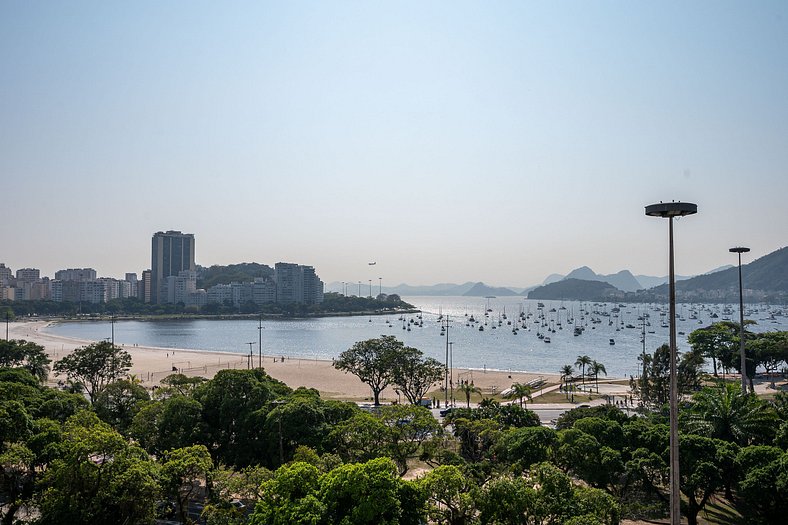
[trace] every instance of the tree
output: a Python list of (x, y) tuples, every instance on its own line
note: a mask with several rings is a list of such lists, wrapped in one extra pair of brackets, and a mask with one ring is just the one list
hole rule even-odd
[(393, 336), (382, 336), (381, 338), (371, 339), (355, 343), (350, 349), (343, 351), (334, 363), (334, 368), (354, 374), (363, 382), (369, 385), (373, 393), (375, 406), (379, 405), (379, 395), (392, 381), (394, 377), (394, 366), (398, 354), (405, 346)]
[(738, 485), (739, 489), (738, 493), (751, 511), (754, 516), (761, 519), (763, 523), (783, 523), (788, 512), (788, 454), (773, 447), (752, 446), (742, 449), (736, 460), (740, 467), (742, 478)]
[(44, 347), (35, 343), (22, 340), (0, 340), (0, 367), (21, 367), (27, 370), (42, 383), (46, 381), (48, 374), (51, 361), (47, 355)]
[(562, 383), (563, 383), (563, 390), (568, 393), (568, 386), (573, 374), (574, 368), (568, 364), (563, 366), (560, 370)]
[(718, 374), (717, 362), (720, 361), (723, 366), (724, 370), (730, 367), (733, 361), (733, 356), (739, 346), (735, 343), (737, 327), (736, 324), (727, 321), (715, 323), (707, 327), (696, 330), (690, 333), (687, 340), (694, 350), (698, 351), (704, 356), (712, 359), (713, 369), (713, 373), (716, 378)]
[(717, 452), (719, 440), (712, 439), (692, 434), (680, 435), (679, 445), (680, 449), (679, 460), (680, 484), (681, 490), (687, 497), (687, 505), (685, 511), (689, 525), (697, 525), (697, 516), (714, 492), (721, 487), (723, 482)]
[(17, 511), (31, 499), (36, 478), (35, 455), (28, 447), (20, 443), (11, 443), (0, 456), (0, 489), (2, 493), (4, 505), (0, 505), (0, 524), (5, 525), (10, 525), (14, 523)]
[(595, 384), (597, 393), (599, 392), (598, 383), (598, 376), (600, 372), (607, 375), (606, 369), (604, 365), (594, 360), (590, 366), (589, 373), (594, 376), (595, 380)]
[(387, 454), (396, 464), (401, 476), (407, 472), (408, 468), (407, 460), (418, 451), (424, 441), (441, 431), (441, 426), (432, 414), (427, 408), (420, 406), (391, 405), (382, 407), (378, 416), (387, 428), (386, 437), (386, 446)]
[(701, 435), (733, 442), (743, 446), (754, 443), (768, 443), (773, 439), (778, 423), (778, 418), (773, 409), (753, 394), (744, 395), (736, 384), (725, 383), (718, 386), (705, 388), (695, 394), (692, 399), (693, 403), (686, 417), (688, 430)]
[(423, 358), (423, 354), (420, 350), (409, 347), (403, 347), (396, 355), (392, 364), (393, 370), (392, 382), (405, 396), (411, 404), (418, 404), (433, 384), (444, 376), (445, 366), (433, 358)]
[(165, 453), (161, 469), (162, 483), (168, 493), (176, 499), (177, 509), (181, 522), (188, 524), (194, 523), (188, 515), (188, 506), (198, 490), (201, 483), (207, 477), (213, 466), (209, 452), (204, 445), (194, 445), (187, 447), (175, 449)]
[(262, 462), (266, 457), (268, 439), (265, 430), (265, 423), (268, 412), (273, 409), (273, 402), (281, 399), (291, 394), (291, 389), (281, 382), (268, 376), (262, 369), (242, 370), (227, 369), (219, 371), (214, 378), (198, 387), (192, 397), (202, 405), (202, 420), (206, 425), (207, 441), (214, 457), (226, 464), (241, 466)]
[(407, 482), (401, 480), (394, 464), (389, 458), (377, 458), (365, 463), (341, 465), (320, 478), (319, 500), (325, 507), (323, 523), (364, 525), (383, 524), (417, 525), (422, 522), (424, 497)]
[(523, 398), (526, 398), (530, 401), (532, 401), (532, 388), (530, 385), (519, 383), (514, 383), (512, 386), (510, 391), (505, 397), (509, 399), (519, 399), (520, 407), (524, 408)]
[(471, 396), (475, 393), (481, 393), (481, 389), (468, 382), (461, 382), (458, 388), (465, 395), (466, 399), (466, 404), (467, 408), (470, 408), (470, 402)]
[(326, 510), (323, 504), (318, 498), (317, 493), (319, 489), (320, 471), (312, 465), (302, 462), (295, 462), (284, 465), (277, 469), (272, 479), (263, 482), (260, 488), (260, 498), (249, 521), (250, 525), (319, 525)]
[(619, 524), (620, 506), (612, 496), (599, 489), (573, 486), (571, 478), (549, 463), (540, 463), (531, 469), (527, 478), (521, 477), (501, 477), (493, 479), (483, 487), (479, 500), (480, 520), (482, 524), (515, 525), (541, 524), (546, 525), (569, 524), (593, 524), (612, 525)]
[[(664, 344), (656, 349), (653, 355), (645, 355), (643, 374), (639, 380), (633, 381), (632, 385), (644, 404), (656, 407), (661, 407), (669, 402), (670, 382), (670, 345)], [(680, 359), (677, 368), (678, 395), (680, 396), (695, 390), (699, 387), (703, 360), (699, 351), (693, 351), (678, 355)]]
[(157, 467), (143, 450), (133, 445), (102, 421), (93, 412), (83, 411), (68, 419), (64, 427), (62, 440), (58, 445), (58, 455), (48, 466), (43, 475), (42, 484), (43, 491), (39, 497), (40, 525), (69, 523), (74, 525), (102, 523), (149, 524), (153, 519), (160, 488), (157, 482)]
[(503, 433), (497, 445), (497, 457), (515, 466), (516, 470), (520, 472), (527, 470), (531, 465), (548, 461), (551, 449), (557, 444), (558, 439), (555, 431), (546, 427), (539, 426), (537, 427), (525, 427), (511, 429)]
[(582, 371), (581, 372), (582, 384), (585, 385), (585, 367), (591, 365), (592, 361), (590, 357), (586, 355), (578, 356), (578, 357), (575, 363), (575, 367), (580, 367)]
[(129, 353), (107, 341), (101, 341), (77, 349), (71, 354), (56, 362), (54, 366), (55, 372), (66, 375), (70, 380), (75, 380), (85, 385), (87, 389), (87, 394), (91, 402), (94, 403), (98, 394), (111, 382), (124, 376), (133, 364)]
[(435, 523), (440, 523), (450, 525), (465, 525), (471, 523), (476, 512), (476, 494), (478, 490), (475, 481), (454, 465), (442, 465), (432, 470), (419, 480), (420, 487), (427, 496), (428, 516)]
[(132, 422), (134, 416), (138, 410), (141, 402), (148, 401), (150, 397), (144, 387), (129, 380), (117, 380), (107, 385), (98, 395), (94, 403), (94, 409), (99, 417), (121, 433), (125, 434)]

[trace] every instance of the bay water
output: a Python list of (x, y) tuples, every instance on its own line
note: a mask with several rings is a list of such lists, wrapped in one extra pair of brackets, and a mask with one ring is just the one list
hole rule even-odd
[[(263, 319), (262, 324), (262, 355), (331, 360), (358, 341), (389, 334), (443, 363), (449, 349), (451, 365), (456, 368), (508, 370), (536, 373), (558, 373), (563, 365), (573, 365), (578, 356), (585, 355), (605, 365), (608, 377), (627, 378), (638, 374), (638, 357), (644, 349), (643, 336), (645, 331), (645, 351), (649, 353), (669, 340), (668, 304), (631, 304), (528, 300), (521, 297), (437, 297), (415, 296), (402, 298), (422, 311), (418, 314), (398, 314), (298, 319)], [(216, 351), (243, 355), (249, 353), (258, 354), (258, 320), (185, 319), (181, 320), (124, 320), (114, 322), (115, 344)], [(678, 304), (677, 311), (678, 350), (688, 351), (687, 337), (692, 331), (723, 319), (738, 320), (738, 305)], [(46, 329), (53, 334), (94, 341), (109, 339), (112, 329), (108, 321), (59, 322)], [(746, 318), (757, 322), (750, 329), (757, 332), (788, 329), (788, 310), (781, 306), (745, 305)]]

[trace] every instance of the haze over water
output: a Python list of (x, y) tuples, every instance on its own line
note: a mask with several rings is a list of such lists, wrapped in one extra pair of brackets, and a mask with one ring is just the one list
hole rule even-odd
[[(454, 368), (488, 369), (556, 373), (565, 364), (573, 364), (579, 355), (585, 355), (605, 365), (609, 377), (627, 377), (638, 373), (638, 355), (642, 352), (640, 316), (647, 314), (646, 352), (651, 353), (660, 345), (668, 342), (668, 328), (661, 326), (663, 319), (667, 324), (667, 305), (625, 304), (618, 313), (613, 311), (617, 304), (568, 301), (542, 301), (545, 328), (535, 321), (540, 311), (537, 301), (513, 297), (489, 299), (474, 297), (420, 297), (403, 298), (423, 311), (420, 327), (417, 314), (373, 316), (335, 317), (263, 321), (263, 354), (293, 358), (333, 359), (357, 341), (387, 335), (392, 335), (442, 362), (446, 359), (446, 336), (441, 335), (440, 314), (450, 319), (449, 339), (452, 343), (452, 362)], [(198, 319), (170, 321), (116, 321), (114, 330), (116, 344), (217, 351), (244, 355), (249, 353), (249, 342), (253, 342), (252, 351), (257, 356), (258, 320), (212, 320)], [(689, 349), (686, 338), (692, 331), (728, 316), (738, 319), (738, 309), (731, 307), (731, 314), (724, 314), (725, 305), (706, 306), (681, 304), (677, 308), (678, 345), (680, 353)], [(108, 339), (111, 332), (109, 321), (61, 323), (47, 329), (54, 334), (90, 340)], [(781, 308), (762, 305), (746, 305), (747, 318), (757, 321), (751, 331), (788, 330), (788, 319)], [(526, 328), (513, 335), (521, 311), (527, 316)], [(476, 321), (488, 321), (483, 332), (468, 321), (472, 315)], [(585, 327), (582, 335), (574, 336), (574, 325)], [(550, 344), (538, 338), (538, 332), (551, 338)], [(174, 361), (179, 366), (185, 366), (179, 355)], [(697, 311), (698, 319), (691, 319), (692, 311)], [(581, 310), (588, 312), (581, 321)], [(711, 320), (712, 312), (720, 317)]]

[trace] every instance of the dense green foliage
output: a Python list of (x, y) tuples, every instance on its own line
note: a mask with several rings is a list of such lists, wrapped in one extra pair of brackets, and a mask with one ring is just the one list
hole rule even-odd
[[(559, 417), (555, 429), (543, 427), (535, 413), (525, 408), (526, 390), (515, 389), (514, 402), (505, 404), (486, 399), (476, 408), (453, 408), (440, 425), (429, 410), (415, 404), (379, 406), (366, 412), (353, 403), (322, 399), (317, 391), (303, 388), (294, 390), (259, 370), (222, 370), (211, 380), (172, 374), (151, 392), (124, 374), (127, 361), (108, 344), (91, 345), (53, 367), (90, 386), (90, 396), (44, 386), (41, 381), (47, 365), (40, 348), (23, 341), (9, 341), (0, 349), (0, 484), (0, 523), (109, 523), (150, 524), (155, 517), (193, 524), (200, 512), (209, 525), (255, 523), (354, 524), (358, 523), (421, 524), (617, 524), (621, 518), (658, 518), (666, 516), (668, 483), (668, 424), (661, 409), (664, 351), (658, 348), (648, 364), (648, 388), (654, 397), (638, 416), (628, 416), (613, 405), (574, 409)], [(781, 523), (788, 509), (788, 396), (780, 392), (771, 403), (741, 392), (737, 384), (702, 386), (697, 361), (710, 351), (723, 355), (707, 341), (684, 361), (685, 394), (680, 416), (680, 443), (682, 511), (690, 525), (695, 524), (709, 503), (724, 496), (751, 524)], [(398, 367), (424, 363), (421, 353), (392, 340), (358, 343), (357, 371), (368, 365), (388, 372), (389, 385), (397, 384)], [(402, 478), (415, 467), (430, 467), (409, 481)], [(764, 344), (779, 348), (781, 337), (770, 336)]]

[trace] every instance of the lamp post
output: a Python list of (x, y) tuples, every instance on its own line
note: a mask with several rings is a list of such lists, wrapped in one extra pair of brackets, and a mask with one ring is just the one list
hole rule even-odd
[(245, 344), (248, 344), (250, 348), (250, 352), (248, 358), (248, 369), (252, 368), (253, 359), (252, 346), (257, 343), (253, 342), (249, 342)]
[(262, 312), (259, 317), (259, 321), (258, 330), (259, 334), (258, 349), (258, 368), (262, 368), (262, 328), (263, 330), (262, 323)]
[(446, 341), (446, 351), (445, 370), (445, 374), (444, 397), (445, 407), (448, 408), (449, 394), (449, 332), (450, 322), (448, 314), (445, 319)]
[(744, 318), (743, 296), (742, 277), (741, 254), (749, 252), (751, 249), (744, 247), (735, 247), (729, 249), (729, 252), (736, 253), (738, 254), (738, 267), (740, 310), (740, 348), (741, 370), (741, 386), (743, 395), (747, 395), (747, 379), (746, 368), (745, 345)]
[(678, 398), (677, 389), (676, 344), (675, 281), (673, 235), (673, 218), (697, 213), (697, 205), (692, 203), (671, 202), (650, 205), (645, 207), (645, 215), (654, 217), (667, 218), (669, 223), (669, 274), (670, 326), (670, 481), (670, 505), (671, 525), (680, 525), (681, 518), (680, 507), (679, 447), (678, 430)]
[(453, 342), (449, 342), (449, 376), (450, 374), (449, 383), (451, 391), (450, 396), (452, 403), (452, 408), (455, 404), (454, 390), (453, 379)]
[[(279, 451), (280, 465), (285, 463), (284, 462), (283, 435), (282, 431), (281, 410), (279, 410), (277, 416), (278, 423), (279, 443)], [(275, 400), (270, 403), (276, 409), (280, 408), (282, 405), (286, 404), (286, 400)]]

